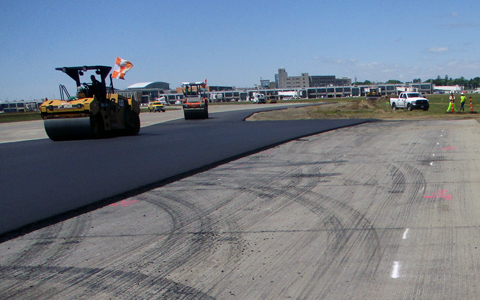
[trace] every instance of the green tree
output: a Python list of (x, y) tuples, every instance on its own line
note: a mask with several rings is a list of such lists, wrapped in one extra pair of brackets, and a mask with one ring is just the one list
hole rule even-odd
[(372, 83), (371, 81), (367, 80), (363, 81), (365, 82), (361, 82), (357, 81), (352, 84), (354, 85), (371, 85)]
[(402, 84), (404, 83), (398, 80), (395, 80), (391, 79), (387, 81), (386, 84)]

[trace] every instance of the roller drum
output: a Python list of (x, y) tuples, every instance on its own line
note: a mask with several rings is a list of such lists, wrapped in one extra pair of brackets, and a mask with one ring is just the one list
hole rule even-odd
[(56, 141), (70, 139), (86, 138), (95, 136), (94, 130), (92, 127), (91, 117), (86, 117), (84, 118), (72, 118), (52, 119), (48, 119), (44, 121), (45, 130), (50, 139)]

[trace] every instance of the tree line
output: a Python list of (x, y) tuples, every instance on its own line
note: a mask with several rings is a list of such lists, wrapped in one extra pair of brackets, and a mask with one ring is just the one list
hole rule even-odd
[[(480, 77), (476, 77), (468, 80), (462, 76), (462, 77), (454, 79), (446, 75), (442, 78), (439, 74), (436, 79), (430, 79), (423, 81), (420, 79), (414, 79), (412, 83), (432, 83), (437, 86), (456, 85), (463, 86), (467, 89), (474, 89), (480, 86)], [(378, 82), (374, 82), (367, 80), (363, 82), (357, 82), (352, 83), (355, 85), (367, 85), (378, 84)], [(405, 83), (399, 80), (391, 79), (384, 83), (387, 84), (402, 84)]]

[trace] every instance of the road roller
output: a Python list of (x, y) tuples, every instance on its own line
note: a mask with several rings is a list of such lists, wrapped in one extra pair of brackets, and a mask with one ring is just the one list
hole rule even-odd
[[(140, 109), (138, 92), (129, 98), (115, 93), (111, 75), (110, 76), (110, 87), (106, 87), (106, 79), (112, 68), (108, 66), (82, 66), (80, 67), (66, 67), (56, 68), (56, 70), (64, 72), (76, 82), (76, 96), (71, 96), (65, 86), (60, 84), (60, 99), (50, 100), (46, 99), (40, 106), (40, 112), (44, 122), (45, 131), (50, 139), (54, 141), (88, 138), (100, 138), (113, 135), (137, 135), (140, 129)], [(92, 74), (88, 83), (82, 82), (81, 78), (88, 72)]]
[(208, 98), (205, 92), (206, 84), (206, 80), (203, 82), (182, 82), (184, 96), (183, 105), (184, 117), (186, 120), (195, 118), (200, 119), (208, 119)]

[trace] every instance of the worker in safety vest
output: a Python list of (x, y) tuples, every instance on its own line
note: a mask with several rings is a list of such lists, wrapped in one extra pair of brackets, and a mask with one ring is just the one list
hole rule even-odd
[(465, 95), (463, 94), (465, 93), (461, 93), (461, 98), (460, 96), (461, 101), (460, 102), (461, 104), (460, 111), (464, 111), (464, 106), (466, 99)]
[(454, 99), (455, 101), (455, 97), (452, 92), (449, 98), (450, 99), (448, 109), (447, 107), (447, 112), (457, 112), (456, 107), (455, 109)]

